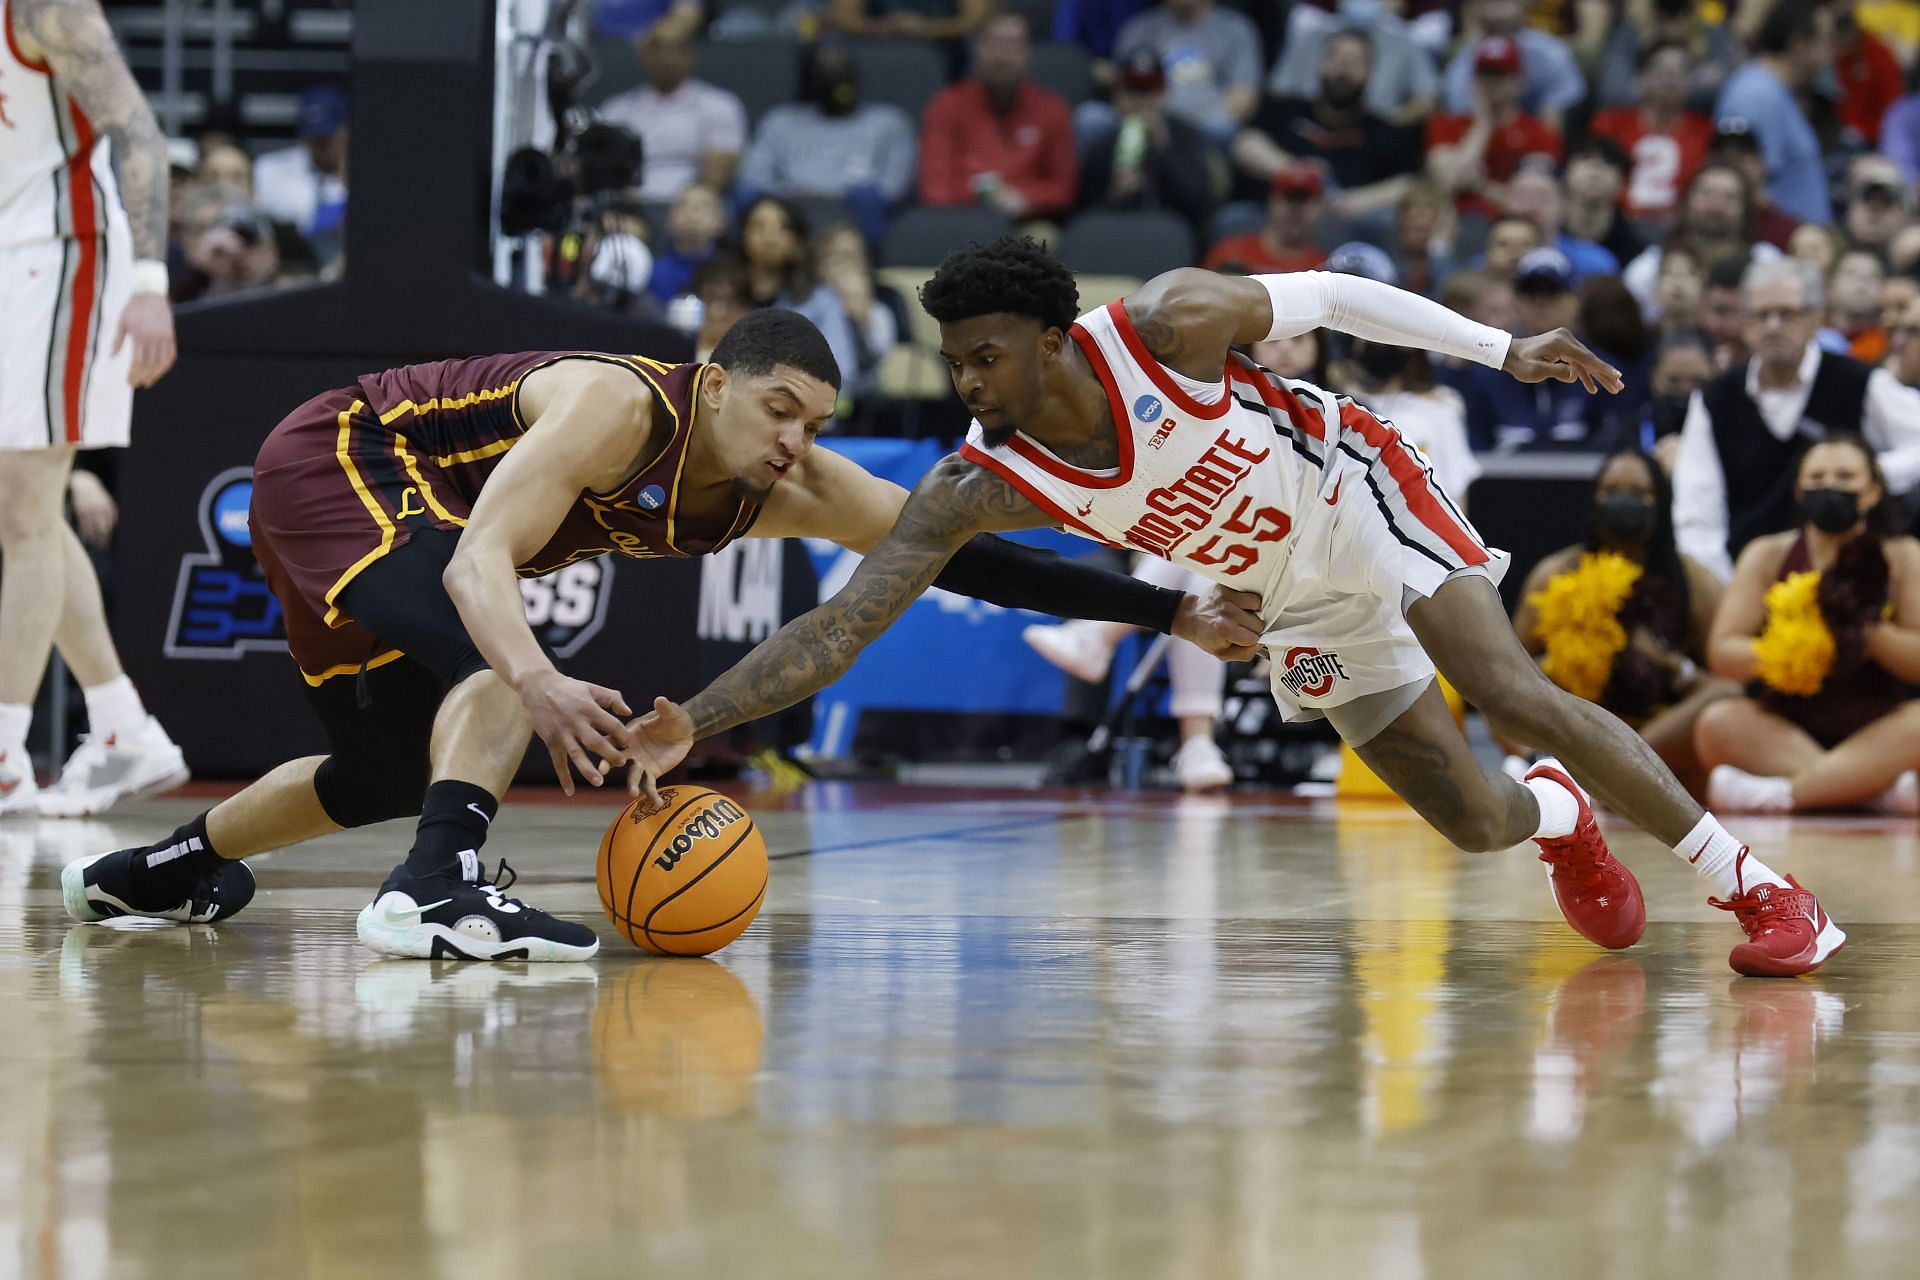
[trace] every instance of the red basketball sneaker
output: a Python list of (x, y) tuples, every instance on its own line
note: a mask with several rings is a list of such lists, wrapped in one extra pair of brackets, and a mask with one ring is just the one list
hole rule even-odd
[[(1820, 907), (1813, 893), (1804, 889), (1789, 874), (1786, 886), (1763, 884), (1736, 893), (1727, 901), (1709, 897), (1709, 905), (1732, 911), (1750, 940), (1731, 949), (1729, 964), (1738, 973), (1749, 976), (1791, 977), (1811, 972), (1844, 946), (1847, 938)], [(1746, 854), (1744, 848), (1735, 863), (1737, 882)]]
[(1534, 839), (1541, 849), (1540, 860), (1548, 864), (1552, 888), (1559, 909), (1570, 926), (1593, 943), (1611, 949), (1623, 949), (1636, 943), (1645, 931), (1646, 913), (1640, 888), (1633, 874), (1612, 856), (1594, 818), (1586, 795), (1556, 761), (1546, 760), (1534, 765), (1525, 776), (1528, 781), (1543, 776), (1568, 789), (1576, 798), (1579, 808), (1575, 829), (1569, 836)]

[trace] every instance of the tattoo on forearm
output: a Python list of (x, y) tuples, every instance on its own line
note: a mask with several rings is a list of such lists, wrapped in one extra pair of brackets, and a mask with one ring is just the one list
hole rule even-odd
[(121, 55), (97, 0), (13, 0), (11, 7), (15, 29), (26, 34), (53, 72), (57, 88), (72, 96), (98, 132), (111, 140), (123, 200), (128, 213), (136, 258), (164, 260), (168, 220), (168, 166), (165, 141), (144, 96)]
[(957, 548), (976, 532), (1009, 526), (1009, 520), (1031, 512), (1031, 505), (1004, 480), (955, 456), (943, 460), (914, 490), (895, 525), (835, 597), (787, 625), (686, 704), (696, 737), (704, 737), (781, 710), (833, 682), (851, 666), (861, 649), (884, 631), (932, 582)]

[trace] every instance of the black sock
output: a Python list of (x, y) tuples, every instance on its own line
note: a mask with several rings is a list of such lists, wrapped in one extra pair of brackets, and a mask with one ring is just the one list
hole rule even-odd
[(130, 875), (136, 895), (144, 904), (170, 906), (186, 899), (198, 883), (221, 866), (222, 861), (207, 836), (206, 813), (202, 813), (166, 838), (137, 852), (131, 862)]
[(458, 855), (466, 850), (476, 853), (483, 847), (491, 822), (498, 810), (498, 801), (484, 789), (468, 782), (448, 780), (431, 783), (425, 794), (414, 843), (406, 858), (407, 869), (415, 875), (450, 874), (464, 878)]

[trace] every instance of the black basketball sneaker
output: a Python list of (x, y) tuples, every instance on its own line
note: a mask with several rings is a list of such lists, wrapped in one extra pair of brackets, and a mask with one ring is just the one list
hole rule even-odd
[(517, 877), (503, 859), (492, 883), (483, 879), (481, 862), (474, 851), (463, 851), (444, 874), (415, 875), (403, 864), (394, 869), (371, 904), (359, 913), (355, 929), (362, 944), (381, 955), (427, 959), (550, 961), (581, 961), (594, 957), (600, 944), (592, 929), (555, 918), (504, 894)]
[(243, 860), (230, 860), (198, 883), (187, 900), (168, 903), (143, 901), (133, 886), (131, 868), (133, 857), (149, 852), (149, 847), (141, 846), (93, 855), (66, 863), (61, 875), (64, 904), (70, 916), (81, 922), (95, 922), (118, 917), (142, 917), (192, 924), (210, 923), (231, 916), (245, 907), (254, 896), (256, 885), (253, 873)]

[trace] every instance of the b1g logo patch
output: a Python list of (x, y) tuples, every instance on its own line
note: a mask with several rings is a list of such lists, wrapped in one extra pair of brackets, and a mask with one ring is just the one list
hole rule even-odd
[(205, 487), (199, 499), (199, 522), (205, 550), (189, 553), (182, 558), (163, 651), (168, 658), (201, 659), (233, 659), (250, 650), (285, 652), (285, 630), (280, 603), (272, 594), (253, 555), (248, 520), (253, 483), (251, 467), (240, 466), (221, 471)]
[(1163, 411), (1162, 401), (1156, 396), (1149, 394), (1143, 394), (1133, 403), (1133, 414), (1140, 422), (1150, 424), (1159, 418)]
[(1331, 692), (1337, 680), (1348, 678), (1336, 653), (1324, 653), (1312, 646), (1299, 646), (1288, 650), (1282, 659), (1281, 686), (1295, 697), (1321, 698)]

